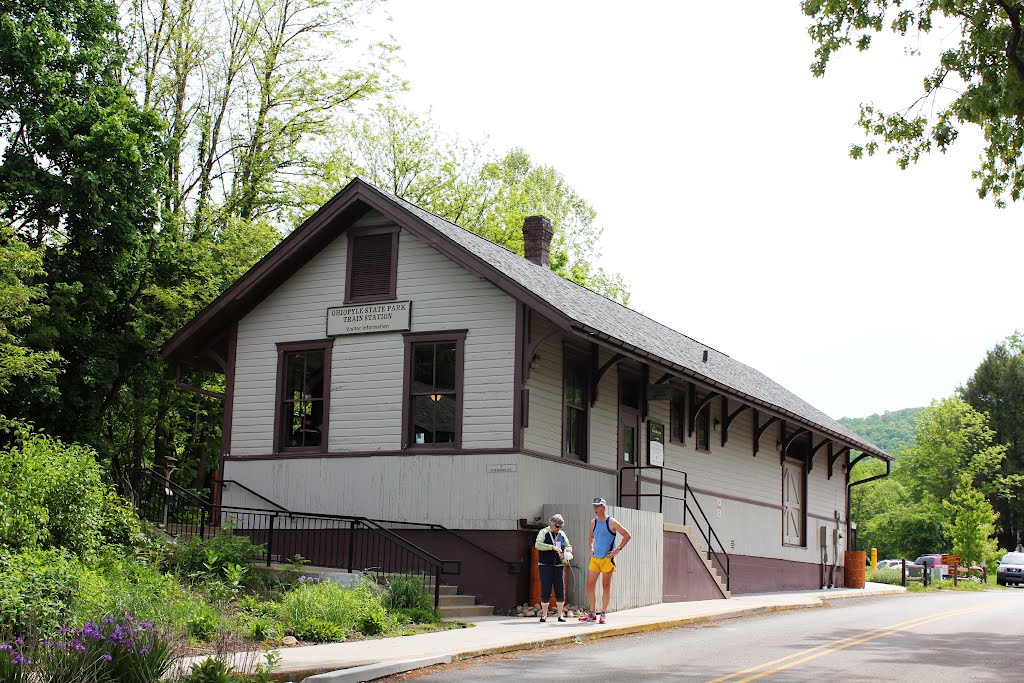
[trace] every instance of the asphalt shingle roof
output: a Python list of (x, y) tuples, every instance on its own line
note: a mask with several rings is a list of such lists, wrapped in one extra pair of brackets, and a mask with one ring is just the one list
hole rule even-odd
[[(505, 248), (428, 212), (409, 202), (378, 189), (380, 193), (409, 211), (450, 241), (475, 255), (582, 326), (645, 352), (672, 365), (684, 368), (711, 381), (798, 417), (820, 430), (833, 433), (858, 449), (876, 455), (888, 457), (886, 453), (757, 370), (711, 348), (644, 315), (557, 275), (548, 268), (533, 263)], [(708, 351), (708, 361), (703, 361), (704, 351)]]

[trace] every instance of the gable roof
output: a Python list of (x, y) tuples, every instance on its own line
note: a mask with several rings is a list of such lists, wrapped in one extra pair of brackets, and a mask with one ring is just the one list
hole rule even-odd
[(574, 330), (706, 384), (780, 416), (791, 418), (868, 454), (888, 460), (891, 456), (779, 385), (764, 374), (639, 313), (575, 283), (503, 247), (356, 178), (176, 334), (160, 349), (164, 359), (202, 366), (201, 348), (225, 330), (229, 321), (235, 322), (368, 209), (378, 210), (461, 265), (484, 277), (514, 298), (525, 303), (566, 331)]

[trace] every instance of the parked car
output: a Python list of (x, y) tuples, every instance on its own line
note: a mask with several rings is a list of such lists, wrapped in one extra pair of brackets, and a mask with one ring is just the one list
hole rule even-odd
[(952, 575), (950, 567), (942, 563), (942, 554), (926, 554), (928, 555), (919, 556), (913, 563), (917, 565), (923, 565), (931, 569), (936, 567), (940, 567), (943, 578), (950, 578)]
[(884, 560), (881, 560), (876, 563), (876, 570), (886, 569), (891, 568), (900, 568), (902, 561), (903, 560), (888, 559)]
[(997, 570), (997, 584), (1004, 586), (1010, 584), (1018, 585), (1024, 583), (1024, 553), (1020, 552), (1009, 552), (1004, 555), (999, 564)]

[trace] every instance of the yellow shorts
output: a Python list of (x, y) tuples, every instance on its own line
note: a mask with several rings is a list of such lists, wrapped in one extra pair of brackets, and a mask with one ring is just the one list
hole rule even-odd
[(616, 568), (614, 558), (607, 558), (609, 557), (602, 558), (592, 557), (590, 561), (589, 568), (590, 571), (597, 571), (603, 573), (615, 572)]

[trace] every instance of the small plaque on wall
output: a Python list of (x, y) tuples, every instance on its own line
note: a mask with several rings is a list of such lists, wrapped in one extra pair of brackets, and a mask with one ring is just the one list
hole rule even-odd
[(396, 301), (387, 303), (354, 305), (327, 309), (327, 336), (410, 330), (411, 301)]
[(648, 465), (655, 466), (664, 466), (665, 425), (662, 423), (651, 421), (648, 424)]

